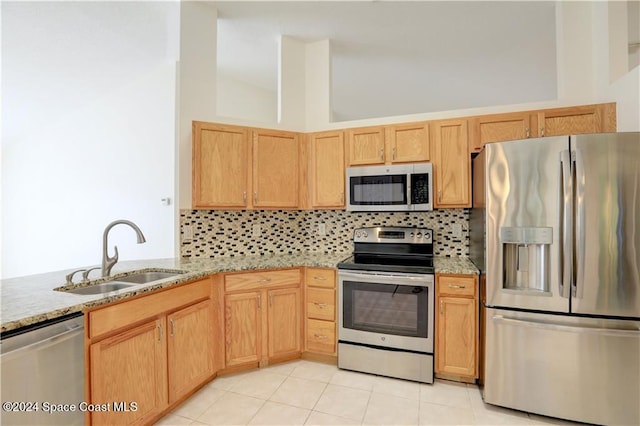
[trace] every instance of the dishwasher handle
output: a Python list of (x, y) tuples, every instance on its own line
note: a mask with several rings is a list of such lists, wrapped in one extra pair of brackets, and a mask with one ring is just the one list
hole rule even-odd
[(20, 346), (1, 355), (3, 358), (18, 355), (24, 352), (43, 349), (47, 347), (62, 341), (67, 340), (76, 336), (79, 334), (83, 333), (84, 326), (81, 324), (71, 324), (68, 330), (43, 339), (36, 342)]

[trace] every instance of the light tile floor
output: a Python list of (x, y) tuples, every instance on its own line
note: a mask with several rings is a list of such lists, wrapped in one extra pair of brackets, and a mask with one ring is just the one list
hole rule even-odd
[(303, 360), (299, 360), (269, 367), (217, 378), (172, 412), (160, 420), (156, 425), (512, 425), (555, 424), (570, 425), (574, 423), (484, 404), (477, 386), (441, 380), (429, 385), (342, 370), (330, 365)]

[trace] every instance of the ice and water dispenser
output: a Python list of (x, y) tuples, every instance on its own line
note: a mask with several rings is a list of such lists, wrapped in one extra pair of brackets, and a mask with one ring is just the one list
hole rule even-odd
[(550, 291), (550, 270), (549, 259), (552, 240), (552, 227), (501, 227), (499, 237), (502, 245), (503, 265), (503, 290), (509, 290), (527, 292), (539, 292), (544, 293)]

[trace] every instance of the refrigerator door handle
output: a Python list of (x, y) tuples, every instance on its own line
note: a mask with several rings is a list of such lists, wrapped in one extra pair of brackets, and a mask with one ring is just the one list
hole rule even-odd
[(596, 328), (577, 326), (555, 324), (537, 321), (508, 318), (501, 315), (494, 315), (491, 320), (497, 324), (510, 325), (522, 327), (535, 328), (564, 332), (581, 333), (595, 334), (622, 337), (636, 338), (640, 337), (640, 330), (608, 329), (610, 328)]
[(585, 175), (584, 160), (582, 152), (577, 148), (572, 154), (575, 165), (575, 223), (575, 248), (576, 264), (575, 278), (572, 284), (572, 296), (578, 298), (583, 298), (584, 282), (585, 252), (585, 213), (586, 213), (584, 200), (585, 196)]
[(565, 150), (560, 153), (560, 164), (561, 168), (560, 173), (561, 178), (560, 187), (560, 198), (559, 202), (560, 210), (560, 266), (559, 289), (561, 297), (569, 298), (572, 278), (573, 250), (572, 238), (573, 220), (573, 182), (570, 150)]

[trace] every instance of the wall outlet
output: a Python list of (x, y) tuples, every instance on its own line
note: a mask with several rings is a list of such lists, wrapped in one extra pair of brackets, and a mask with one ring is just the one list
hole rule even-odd
[(326, 227), (324, 223), (319, 223), (317, 227), (317, 234), (320, 236), (325, 236), (326, 234)]
[(461, 224), (457, 224), (457, 223), (452, 225), (452, 229), (453, 237), (456, 238), (461, 238), (462, 236), (462, 228)]
[(185, 225), (183, 228), (183, 240), (186, 241), (191, 241), (193, 238), (193, 229), (192, 225)]
[(260, 224), (254, 224), (252, 227), (252, 237), (255, 238), (259, 238), (261, 235), (261, 228)]

